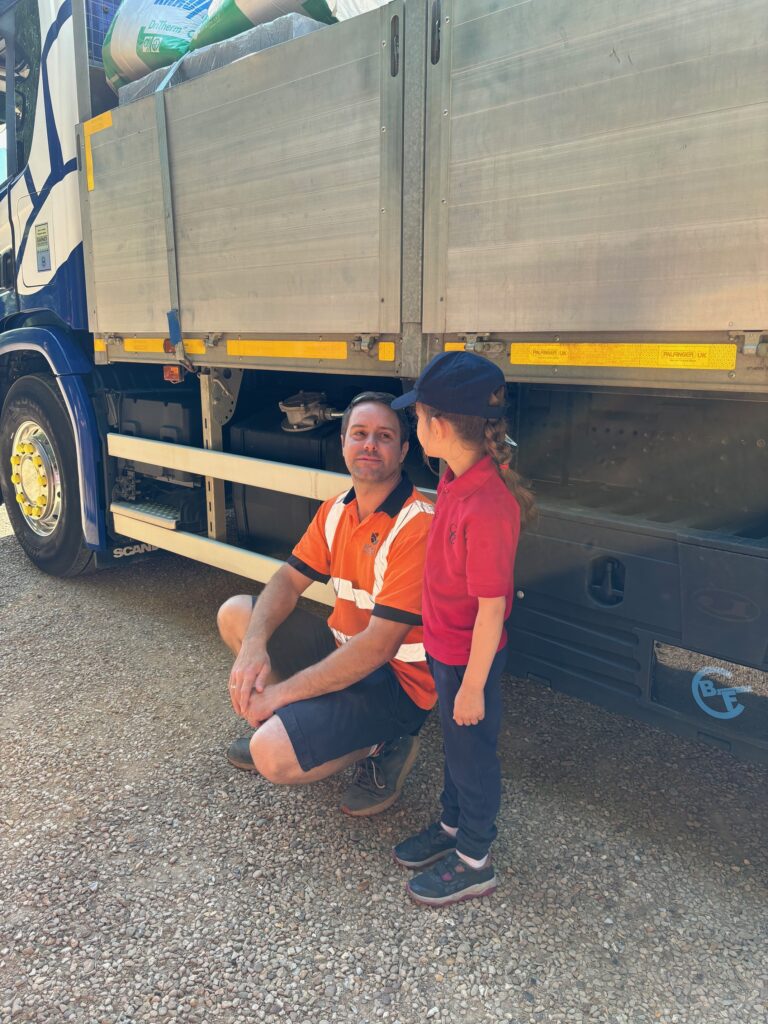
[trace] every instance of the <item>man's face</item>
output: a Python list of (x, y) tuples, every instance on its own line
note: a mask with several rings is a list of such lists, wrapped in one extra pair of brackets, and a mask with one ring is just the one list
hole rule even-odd
[(379, 483), (398, 476), (402, 462), (408, 452), (408, 444), (400, 442), (400, 428), (397, 416), (388, 406), (375, 402), (363, 402), (352, 409), (346, 433), (342, 438), (342, 449), (346, 465), (354, 481)]

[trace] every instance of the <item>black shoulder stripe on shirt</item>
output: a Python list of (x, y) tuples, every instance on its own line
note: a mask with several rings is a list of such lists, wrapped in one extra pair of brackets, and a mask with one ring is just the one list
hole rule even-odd
[(330, 575), (326, 575), (318, 572), (306, 563), (292, 554), (286, 560), (288, 564), (304, 575), (318, 582), (326, 583), (330, 580)]
[(414, 613), (379, 604), (375, 604), (371, 614), (387, 620), (394, 621), (414, 626), (418, 626), (422, 625), (422, 617)]

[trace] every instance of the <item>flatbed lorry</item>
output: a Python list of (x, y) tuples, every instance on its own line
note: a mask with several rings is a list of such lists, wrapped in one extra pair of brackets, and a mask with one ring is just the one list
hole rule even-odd
[[(65, 577), (166, 549), (263, 582), (271, 576), (321, 501), (345, 488), (336, 414), (361, 389), (402, 390), (438, 351), (468, 348), (496, 361), (506, 375), (518, 470), (533, 483), (541, 513), (522, 539), (510, 631), (511, 672), (749, 759), (768, 762), (768, 25), (761, 0), (650, 0), (640, 5), (624, 0), (396, 0), (378, 9), (191, 77), (182, 59), (145, 95), (120, 103), (107, 86), (99, 53), (114, 0), (1, 0), (0, 33), (6, 167), (0, 197), (0, 487), (19, 545), (42, 571)], [(420, 487), (435, 483), (415, 451), (408, 468)], [(329, 604), (334, 594), (317, 583), (307, 596)]]

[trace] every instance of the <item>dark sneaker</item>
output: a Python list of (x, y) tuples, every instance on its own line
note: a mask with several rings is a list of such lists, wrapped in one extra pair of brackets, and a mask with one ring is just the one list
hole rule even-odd
[(227, 760), (235, 767), (240, 770), (245, 771), (255, 772), (256, 768), (253, 762), (250, 752), (250, 744), (251, 736), (240, 737), (231, 744), (226, 753)]
[(393, 856), (395, 861), (403, 866), (410, 868), (420, 868), (431, 864), (443, 857), (447, 853), (456, 848), (456, 837), (448, 834), (438, 821), (433, 823), (421, 832), (405, 840), (393, 848)]
[(406, 885), (407, 894), (416, 902), (431, 906), (444, 906), (487, 895), (493, 892), (498, 884), (492, 864), (489, 860), (484, 868), (475, 869), (462, 861), (457, 852), (452, 851), (433, 865), (430, 869), (411, 878)]
[(397, 800), (407, 776), (416, 760), (420, 743), (419, 738), (412, 736), (404, 736), (384, 744), (379, 752), (359, 762), (355, 779), (344, 795), (341, 806), (343, 812), (352, 816), (371, 816), (386, 810)]

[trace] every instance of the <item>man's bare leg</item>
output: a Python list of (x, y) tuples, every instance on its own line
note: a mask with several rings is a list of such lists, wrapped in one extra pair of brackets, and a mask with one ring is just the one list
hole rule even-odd
[(237, 595), (230, 598), (220, 607), (217, 617), (217, 624), (222, 639), (236, 657), (239, 653), (242, 643), (250, 621), (253, 609), (253, 601), (249, 595)]
[[(220, 608), (217, 615), (217, 624), (222, 640), (235, 656), (239, 654), (245, 634), (248, 628), (253, 610), (253, 601), (250, 595), (236, 595), (226, 601)], [(279, 681), (279, 678), (272, 670), (266, 678), (266, 685)]]
[(307, 772), (303, 771), (297, 760), (293, 746), (283, 723), (278, 716), (272, 716), (256, 731), (251, 739), (250, 746), (251, 757), (258, 772), (265, 778), (273, 783), (293, 785), (311, 783), (328, 777), (341, 771), (345, 768), (366, 757), (370, 751), (370, 747), (366, 747), (320, 765)]
[[(371, 749), (367, 747), (326, 763), (306, 772), (301, 769), (284, 725), (277, 716), (273, 716), (254, 732), (250, 745), (251, 757), (258, 772), (271, 782), (281, 784), (302, 784), (320, 780), (338, 772), (367, 756)], [(222, 639), (236, 657), (239, 653), (253, 610), (253, 599), (247, 595), (237, 595), (227, 600), (220, 608), (217, 619), (218, 628)], [(279, 681), (274, 674), (270, 673), (268, 683)]]

